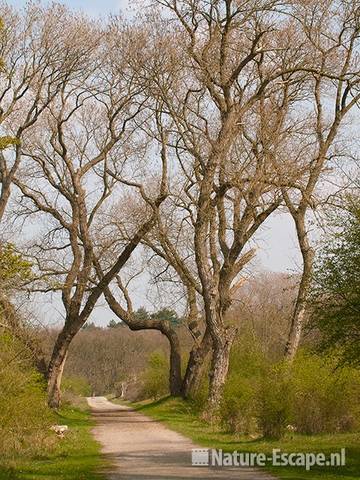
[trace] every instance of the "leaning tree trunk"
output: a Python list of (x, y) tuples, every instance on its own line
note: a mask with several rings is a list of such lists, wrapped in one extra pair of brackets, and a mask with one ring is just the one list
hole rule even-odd
[(48, 386), (47, 390), (48, 394), (48, 405), (52, 408), (59, 408), (61, 400), (61, 384), (63, 372), (69, 347), (78, 330), (74, 331), (66, 328), (66, 325), (65, 327), (58, 336), (55, 344), (50, 362), (48, 368), (47, 381), (48, 379)]
[(299, 244), (303, 260), (303, 270), (296, 301), (294, 311), (292, 316), (290, 329), (285, 349), (285, 358), (291, 362), (295, 357), (297, 351), (300, 344), (306, 314), (307, 300), (310, 288), (314, 257), (314, 252), (310, 245), (307, 232), (305, 226), (305, 220), (303, 216), (295, 219), (296, 226)]
[(207, 405), (207, 411), (210, 418), (216, 417), (219, 410), (225, 384), (229, 368), (230, 356), (231, 349), (236, 335), (236, 328), (230, 327), (223, 331), (218, 335), (212, 336), (213, 348), (209, 377), (209, 395)]
[(203, 337), (201, 343), (194, 346), (191, 351), (183, 381), (182, 390), (182, 395), (184, 399), (193, 397), (197, 392), (200, 386), (206, 364), (206, 360), (211, 349), (211, 336), (207, 328)]
[(60, 407), (61, 397), (61, 384), (63, 372), (66, 360), (67, 352), (63, 354), (58, 356), (53, 362), (51, 367), (48, 372), (48, 390), (47, 388), (48, 396), (48, 404), (50, 408), (57, 409)]
[(169, 384), (169, 388), (171, 396), (177, 396), (181, 395), (182, 387), (181, 362), (181, 348), (179, 339), (177, 333), (170, 323), (171, 322), (154, 319), (138, 319), (128, 312), (123, 309), (109, 288), (107, 286), (104, 290), (105, 298), (110, 308), (116, 316), (124, 322), (132, 331), (149, 330), (156, 330), (162, 333), (168, 339), (170, 351)]

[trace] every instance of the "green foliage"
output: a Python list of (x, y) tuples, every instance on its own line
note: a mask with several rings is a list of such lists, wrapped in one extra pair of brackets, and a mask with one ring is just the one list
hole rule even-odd
[(236, 433), (258, 435), (273, 439), (280, 438), (286, 433), (286, 427), (291, 424), (299, 433), (310, 434), (318, 434), (353, 431), (359, 428), (360, 412), (360, 371), (349, 367), (336, 369), (337, 356), (323, 357), (305, 352), (300, 352), (292, 366), (285, 362), (271, 363), (253, 343), (244, 341), (235, 344), (231, 357), (230, 372), (225, 386), (221, 412), (221, 421), (228, 431)]
[(13, 455), (30, 451), (40, 451), (47, 444), (49, 435), (49, 427), (52, 421), (52, 414), (47, 406), (45, 383), (43, 378), (33, 369), (25, 347), (20, 343), (7, 334), (1, 334), (0, 339), (0, 452), (2, 456)]
[(135, 313), (135, 317), (139, 320), (147, 320), (150, 318), (150, 314), (148, 312), (144, 307), (140, 307)]
[(266, 438), (279, 439), (285, 434), (286, 428), (292, 416), (293, 396), (290, 373), (286, 364), (278, 364), (269, 368), (267, 372), (261, 377), (259, 382), (256, 400), (257, 406), (256, 414), (259, 426), (263, 436)]
[(178, 315), (174, 310), (167, 308), (163, 308), (153, 313), (149, 313), (144, 307), (140, 307), (135, 313), (135, 317), (139, 320), (146, 320), (153, 319), (163, 321), (168, 321), (175, 326), (177, 326), (182, 322)]
[(222, 421), (228, 430), (233, 432), (250, 433), (254, 430), (255, 414), (255, 402), (258, 384), (256, 380), (260, 378), (261, 373), (265, 370), (266, 363), (263, 355), (256, 344), (249, 339), (245, 338), (235, 344), (231, 353), (229, 375), (225, 387), (221, 410)]
[(14, 245), (9, 243), (0, 245), (0, 282), (2, 290), (16, 286), (18, 284), (31, 278), (31, 270), (32, 264), (28, 261), (24, 259), (22, 255), (16, 252)]
[(152, 314), (151, 313), (151, 318), (158, 320), (164, 321), (168, 321), (174, 326), (178, 326), (181, 322), (181, 320), (178, 315), (174, 310), (167, 308), (163, 308), (158, 311)]
[(88, 381), (84, 377), (74, 376), (64, 376), (62, 383), (62, 390), (65, 395), (67, 393), (75, 396), (79, 396), (86, 397), (91, 395), (91, 388)]
[[(31, 356), (24, 345), (7, 333), (1, 333), (0, 338), (0, 480), (24, 480), (32, 478), (48, 480), (55, 478), (59, 480), (83, 479), (92, 480), (103, 478), (97, 472), (98, 468), (104, 466), (99, 446), (92, 437), (90, 431), (92, 424), (87, 413), (72, 408), (55, 413), (47, 407), (46, 386), (45, 380), (31, 367)], [(82, 379), (65, 379), (66, 388), (74, 392), (85, 393), (86, 385)], [(60, 440), (50, 428), (53, 424), (65, 424), (69, 426), (69, 432)]]
[(143, 385), (140, 397), (143, 398), (148, 398), (157, 399), (168, 394), (169, 389), (168, 380), (169, 363), (167, 358), (162, 351), (155, 351), (149, 356), (148, 366), (143, 375)]
[[(4, 150), (9, 147), (12, 146), (18, 145), (19, 144), (19, 140), (13, 137), (7, 136), (3, 136), (1, 137), (0, 138), (0, 150)], [(1, 67), (1, 61), (0, 63), (0, 69)]]
[(292, 368), (293, 412), (293, 419), (299, 433), (310, 434), (315, 434), (331, 432), (344, 432), (356, 430), (359, 426), (360, 414), (360, 371), (350, 367), (336, 368), (337, 360), (336, 356), (321, 357), (304, 352), (300, 352)]
[(117, 322), (113, 319), (112, 318), (107, 326), (107, 328), (116, 328), (123, 327), (124, 325), (124, 323), (120, 321), (118, 322)]
[(234, 345), (231, 355), (229, 375), (226, 382), (221, 411), (221, 418), (223, 423), (230, 432), (245, 434), (256, 434), (260, 433), (266, 438), (280, 438), (284, 433), (291, 414), (292, 395), (289, 378), (284, 364), (272, 364), (265, 356), (254, 340), (246, 336)]
[(314, 276), (314, 288), (311, 300), (313, 310), (311, 326), (319, 330), (321, 334), (320, 348), (324, 351), (334, 349), (341, 350), (340, 360), (344, 363), (360, 366), (360, 232), (360, 203), (359, 198), (354, 198), (349, 201), (347, 213), (333, 220), (336, 233), (327, 239), (319, 254)]

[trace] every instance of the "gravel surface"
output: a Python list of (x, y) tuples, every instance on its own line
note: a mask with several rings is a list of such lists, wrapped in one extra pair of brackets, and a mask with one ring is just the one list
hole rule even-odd
[(160, 423), (145, 416), (127, 407), (113, 404), (104, 397), (91, 397), (87, 399), (97, 424), (92, 433), (102, 446), (102, 452), (109, 457), (113, 466), (108, 471), (107, 476), (108, 480), (156, 480), (217, 479), (226, 480), (230, 479), (249, 480), (275, 480), (271, 476), (253, 469), (236, 467), (232, 468), (226, 467), (221, 468), (191, 465), (191, 453), (193, 448), (201, 448), (185, 437), (169, 429)]

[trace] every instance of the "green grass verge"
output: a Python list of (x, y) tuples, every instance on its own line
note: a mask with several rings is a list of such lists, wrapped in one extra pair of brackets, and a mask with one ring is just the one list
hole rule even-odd
[(346, 467), (314, 467), (309, 471), (296, 467), (270, 467), (266, 469), (280, 479), (303, 480), (338, 480), (342, 479), (351, 480), (360, 479), (360, 434), (342, 434), (309, 436), (301, 435), (294, 435), (293, 438), (288, 437), (279, 441), (255, 440), (227, 433), (218, 428), (207, 424), (194, 413), (194, 408), (188, 403), (180, 399), (166, 398), (153, 403), (135, 404), (135, 409), (155, 419), (165, 423), (170, 428), (188, 437), (201, 446), (218, 449), (229, 452), (236, 450), (240, 452), (263, 452), (269, 455), (275, 447), (285, 452), (323, 452), (327, 455), (346, 447)]
[(0, 480), (99, 480), (104, 478), (99, 472), (106, 466), (105, 462), (100, 455), (100, 446), (92, 437), (90, 430), (93, 424), (88, 411), (70, 407), (67, 407), (60, 410), (56, 415), (56, 423), (68, 425), (70, 430), (63, 439), (57, 440), (55, 445), (52, 447), (43, 455), (20, 457), (7, 462), (7, 466), (1, 464), (0, 459)]

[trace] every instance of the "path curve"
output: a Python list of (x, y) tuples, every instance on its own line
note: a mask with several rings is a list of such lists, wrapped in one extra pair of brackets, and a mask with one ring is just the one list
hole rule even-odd
[(162, 424), (127, 407), (113, 404), (104, 397), (89, 397), (87, 400), (97, 424), (92, 433), (102, 446), (102, 452), (109, 457), (113, 466), (107, 475), (107, 480), (182, 480), (197, 479), (210, 480), (214, 479), (221, 480), (275, 480), (269, 475), (254, 469), (244, 468), (221, 468), (198, 466), (191, 466), (191, 451), (195, 448), (201, 448), (185, 437), (169, 429)]

